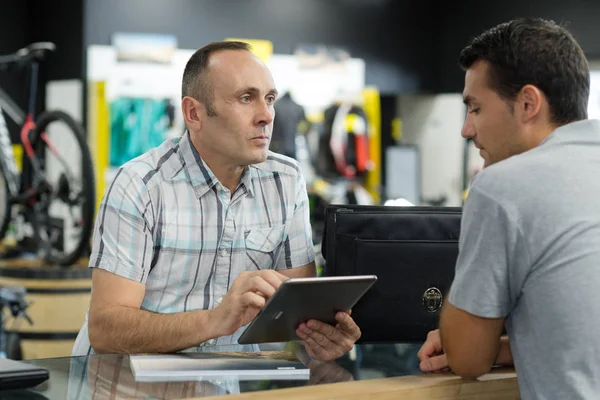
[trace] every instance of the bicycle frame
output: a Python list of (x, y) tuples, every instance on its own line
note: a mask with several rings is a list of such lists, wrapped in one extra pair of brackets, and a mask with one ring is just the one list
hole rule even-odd
[[(20, 174), (16, 162), (9, 133), (3, 113), (3, 109), (0, 105), (0, 167), (2, 170), (7, 183), (9, 193), (9, 197), (14, 198), (18, 196), (19, 192), (19, 178)], [(2, 97), (6, 94), (0, 90), (0, 102), (2, 101)]]
[(35, 104), (37, 89), (37, 85), (39, 64), (36, 61), (30, 64), (30, 80), (28, 104), (28, 113), (26, 114), (19, 108), (5, 91), (0, 88), (0, 167), (3, 171), (7, 181), (10, 197), (14, 199), (19, 196), (20, 176), (14, 154), (10, 137), (4, 116), (3, 111), (18, 125), (22, 127), (20, 136), (23, 147), (26, 154), (31, 160), (35, 173), (39, 172), (39, 163), (35, 156), (29, 137), (29, 132), (35, 128)]

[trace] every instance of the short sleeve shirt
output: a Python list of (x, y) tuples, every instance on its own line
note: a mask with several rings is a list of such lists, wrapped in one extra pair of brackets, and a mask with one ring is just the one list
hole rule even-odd
[[(181, 138), (171, 139), (147, 153), (129, 162), (119, 169), (102, 202), (97, 216), (89, 267), (99, 268), (146, 285), (146, 291), (141, 308), (155, 313), (175, 313), (193, 310), (207, 310), (217, 307), (240, 272), (267, 269), (287, 269), (309, 264), (315, 259), (309, 215), (309, 207), (305, 181), (298, 163), (293, 159), (270, 152), (265, 162), (248, 166), (233, 194), (221, 184), (197, 152), (186, 133)], [(256, 350), (236, 345), (243, 328), (232, 335), (203, 343), (191, 351), (202, 351), (201, 346), (232, 345), (231, 351)], [(74, 353), (89, 353), (89, 341), (83, 341)], [(87, 326), (81, 334), (77, 341), (87, 338)]]

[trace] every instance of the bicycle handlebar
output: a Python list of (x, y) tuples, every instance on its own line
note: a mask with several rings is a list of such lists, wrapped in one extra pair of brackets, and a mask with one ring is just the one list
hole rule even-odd
[(0, 55), (0, 68), (7, 68), (13, 65), (26, 65), (37, 60), (42, 60), (47, 52), (53, 51), (57, 48), (52, 42), (39, 42), (37, 43), (33, 43), (26, 47), (20, 49), (12, 54), (4, 55)]

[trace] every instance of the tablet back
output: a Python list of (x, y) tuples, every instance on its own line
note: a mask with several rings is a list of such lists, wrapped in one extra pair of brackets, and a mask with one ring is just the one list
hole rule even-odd
[(356, 303), (374, 283), (378, 278), (374, 276), (354, 277), (312, 278), (290, 279), (284, 282), (253, 321), (237, 340), (239, 344), (282, 342), (294, 340), (299, 340), (295, 332), (300, 323), (313, 319), (334, 325), (336, 324), (335, 315), (338, 311), (346, 311), (352, 308)]
[(326, 259), (325, 276), (337, 276), (374, 274), (378, 276), (378, 281), (353, 309), (352, 316), (363, 332), (359, 342), (423, 342), (428, 332), (438, 326), (440, 308), (453, 280), (458, 252), (458, 242), (460, 230), (461, 208), (445, 207), (403, 207), (340, 205), (327, 207), (326, 222), (322, 246), (323, 255)]

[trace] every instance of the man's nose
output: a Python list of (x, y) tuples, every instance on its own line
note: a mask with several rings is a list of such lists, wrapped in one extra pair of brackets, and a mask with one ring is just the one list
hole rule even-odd
[(272, 105), (270, 105), (265, 102), (261, 102), (258, 108), (256, 116), (256, 120), (258, 125), (265, 126), (270, 124), (273, 122), (275, 113)]
[(468, 117), (467, 117), (465, 121), (461, 130), (461, 136), (466, 139), (474, 137), (476, 133), (474, 126), (471, 122)]

